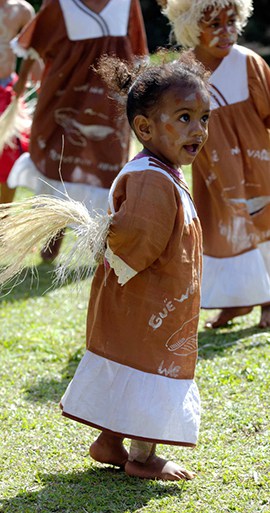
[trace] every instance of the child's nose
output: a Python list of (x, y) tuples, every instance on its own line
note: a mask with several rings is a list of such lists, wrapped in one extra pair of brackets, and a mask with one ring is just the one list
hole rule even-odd
[(229, 25), (225, 24), (223, 26), (222, 24), (221, 30), (221, 34), (228, 34), (229, 32), (229, 27), (230, 29)]
[(204, 132), (204, 128), (200, 120), (196, 121), (194, 121), (191, 126), (191, 131), (192, 135), (202, 135)]

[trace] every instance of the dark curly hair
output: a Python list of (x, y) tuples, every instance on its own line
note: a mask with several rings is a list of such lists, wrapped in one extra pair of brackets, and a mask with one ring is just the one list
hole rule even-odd
[(155, 57), (157, 64), (142, 62), (136, 65), (124, 62), (117, 58), (104, 55), (99, 61), (96, 70), (111, 89), (125, 98), (126, 112), (130, 126), (133, 128), (133, 120), (138, 115), (148, 116), (157, 106), (161, 97), (165, 91), (175, 86), (180, 89), (189, 87), (193, 89), (198, 86), (208, 91), (208, 82), (209, 74), (200, 62), (196, 60), (192, 51), (187, 51), (173, 54), (166, 51), (162, 50)]

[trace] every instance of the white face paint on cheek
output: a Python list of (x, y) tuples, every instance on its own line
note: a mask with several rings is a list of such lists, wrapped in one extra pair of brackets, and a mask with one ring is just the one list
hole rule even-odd
[(219, 37), (215, 36), (217, 37), (214, 37), (211, 41), (210, 40), (209, 47), (212, 47), (216, 45), (219, 41)]
[(228, 30), (229, 41), (231, 42), (235, 42), (237, 38), (237, 34), (235, 32), (234, 28), (231, 27), (229, 31)]
[(183, 137), (180, 135), (176, 141), (175, 139), (174, 146), (178, 146), (183, 144)]
[(160, 117), (161, 122), (165, 122), (164, 123), (168, 121), (169, 119), (169, 115), (164, 113), (162, 113)]
[(221, 34), (220, 33), (222, 30), (222, 28), (220, 28), (216, 30), (212, 33), (215, 35)]
[(162, 144), (169, 145), (169, 141), (168, 136), (164, 135), (162, 135), (161, 137), (160, 135), (160, 140)]

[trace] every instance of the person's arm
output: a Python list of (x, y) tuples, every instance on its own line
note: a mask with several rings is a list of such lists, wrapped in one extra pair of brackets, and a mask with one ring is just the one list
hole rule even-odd
[(28, 76), (35, 62), (35, 60), (30, 58), (26, 58), (28, 59), (23, 60), (21, 66), (19, 74), (19, 77), (16, 83), (14, 84), (13, 89), (17, 97), (21, 96), (24, 92), (26, 85)]
[(249, 85), (249, 90), (252, 98), (257, 110), (267, 129), (270, 129), (270, 67), (263, 58), (253, 52), (248, 58), (247, 64)]
[[(20, 96), (23, 92), (27, 84), (27, 80), (31, 71), (42, 61), (46, 64), (47, 53), (50, 51), (53, 39), (57, 30), (59, 17), (61, 14), (61, 10), (59, 4), (54, 0), (48, 0), (42, 4), (41, 8), (34, 18), (33, 18), (19, 34), (19, 35), (11, 40), (10, 45), (16, 56), (24, 59), (19, 74), (19, 78), (14, 87), (14, 91), (17, 96)], [(40, 73), (41, 76), (43, 72), (41, 68)]]
[(131, 3), (129, 22), (128, 30), (128, 34), (131, 44), (132, 49), (134, 56), (142, 57), (148, 55), (148, 47), (146, 34), (145, 29), (144, 22), (140, 5), (139, 0), (132, 0)]
[(20, 26), (18, 32), (18, 33), (22, 31), (25, 26), (33, 19), (35, 15), (35, 11), (31, 4), (27, 2), (26, 5), (21, 6), (20, 13)]
[(136, 172), (125, 175), (120, 179), (113, 194), (116, 211), (113, 215), (107, 240), (107, 248), (105, 252), (105, 257), (117, 275), (119, 284), (123, 285), (137, 274), (153, 264), (160, 256), (167, 246), (175, 226), (175, 221), (178, 214), (178, 204), (177, 200), (178, 194), (172, 181), (160, 173), (149, 169), (144, 172)]

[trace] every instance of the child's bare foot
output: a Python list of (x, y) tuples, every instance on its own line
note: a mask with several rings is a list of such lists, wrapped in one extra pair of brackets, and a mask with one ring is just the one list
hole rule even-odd
[(197, 475), (193, 472), (191, 472), (179, 467), (177, 464), (159, 457), (155, 455), (151, 455), (145, 463), (141, 463), (134, 461), (127, 461), (125, 468), (125, 472), (130, 476), (148, 479), (155, 479), (176, 481), (181, 480), (191, 480)]
[(261, 318), (259, 323), (259, 327), (262, 328), (266, 328), (270, 327), (270, 304), (266, 305), (261, 307)]
[(225, 308), (223, 309), (212, 319), (207, 320), (205, 324), (205, 328), (207, 328), (211, 329), (226, 326), (228, 323), (230, 321), (236, 317), (245, 315), (251, 312), (253, 308), (254, 307), (233, 307), (231, 308)]
[(96, 441), (91, 444), (89, 451), (91, 457), (96, 461), (102, 463), (109, 464), (120, 467), (124, 468), (126, 462), (128, 458), (128, 453), (123, 445), (123, 439), (114, 435), (102, 432), (96, 440)]

